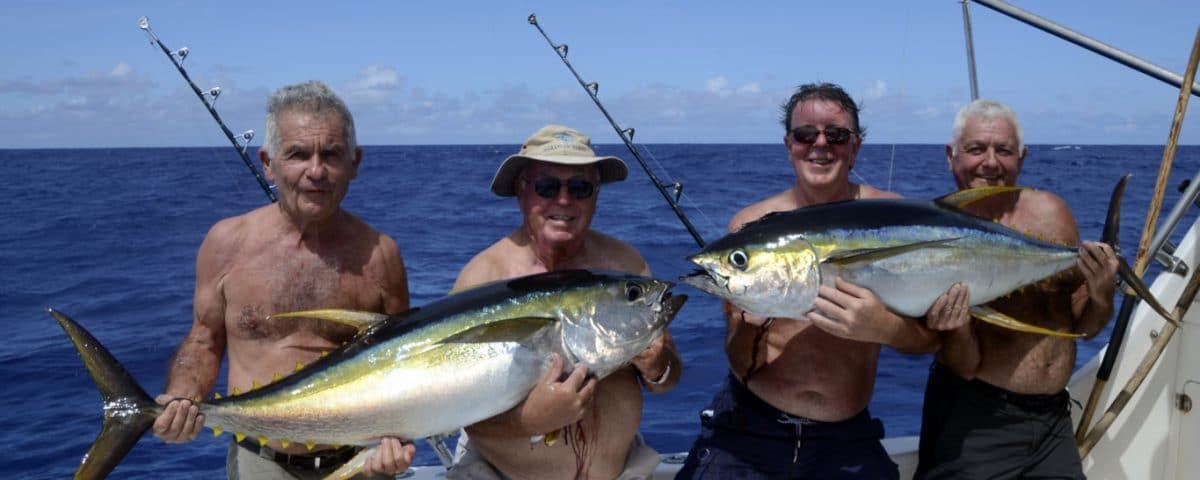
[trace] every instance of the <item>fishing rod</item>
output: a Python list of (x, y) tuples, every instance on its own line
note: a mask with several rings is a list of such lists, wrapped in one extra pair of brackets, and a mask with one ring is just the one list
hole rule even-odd
[(568, 46), (564, 44), (555, 44), (548, 36), (539, 24), (535, 14), (530, 14), (527, 19), (541, 34), (600, 110), (626, 146), (636, 159), (655, 186), (699, 246), (703, 248), (706, 244), (700, 235), (680, 208), (678, 200), (682, 192), (682, 184), (676, 180), (673, 185), (673, 197), (653, 172), (632, 143), (634, 128), (621, 129), (598, 98), (598, 82), (586, 83), (573, 67), (567, 58)]
[[(213, 87), (206, 92), (202, 91), (191, 79), (182, 64), (190, 51), (186, 46), (173, 52), (164, 45), (150, 27), (148, 17), (143, 16), (138, 19), (138, 27), (146, 32), (152, 43), (156, 44), (171, 61), (185, 80), (205, 106), (218, 125), (240, 155), (243, 161), (271, 202), (277, 201), (277, 197), (267, 182), (261, 174), (254, 166), (247, 153), (249, 142), (254, 136), (254, 130), (244, 131), (240, 136), (246, 143), (242, 144), (231, 130), (227, 127), (214, 107), (215, 102), (221, 93), (220, 87)], [(211, 103), (209, 97), (213, 98)]]

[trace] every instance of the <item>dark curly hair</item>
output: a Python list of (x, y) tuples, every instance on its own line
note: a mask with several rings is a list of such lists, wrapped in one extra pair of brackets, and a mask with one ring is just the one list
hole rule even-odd
[(829, 101), (839, 105), (842, 109), (850, 114), (853, 120), (853, 129), (860, 139), (865, 136), (866, 129), (859, 123), (859, 116), (860, 106), (838, 85), (830, 83), (813, 83), (800, 85), (796, 91), (792, 94), (786, 103), (781, 106), (782, 111), (781, 122), (785, 128), (785, 132), (791, 132), (791, 115), (796, 105), (804, 101), (817, 100)]

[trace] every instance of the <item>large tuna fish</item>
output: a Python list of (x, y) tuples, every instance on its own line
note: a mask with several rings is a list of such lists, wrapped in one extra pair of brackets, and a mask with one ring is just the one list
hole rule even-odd
[[(600, 378), (617, 370), (657, 338), (687, 298), (669, 293), (673, 283), (635, 275), (572, 271), (548, 273), (493, 283), (457, 293), (401, 315), (390, 317), (321, 311), (308, 314), (361, 325), (362, 331), (350, 342), (294, 374), (262, 388), (240, 395), (203, 403), (199, 406), (213, 432), (232, 431), (236, 436), (310, 444), (374, 446), (384, 436), (417, 439), (454, 430), (503, 412), (518, 404), (548, 367), (551, 352), (562, 354), (566, 370), (582, 364)], [(102, 395), (105, 415), (104, 427), (76, 472), (76, 478), (100, 478), (110, 473), (162, 410), (98, 341), (69, 317), (51, 310), (78, 350)]]
[[(994, 222), (970, 215), (956, 208), (993, 194), (1018, 190), (1014, 187), (985, 187), (951, 194), (933, 201), (898, 199), (877, 199), (830, 203), (770, 214), (706, 246), (702, 251), (687, 258), (701, 268), (681, 281), (722, 298), (751, 313), (766, 317), (801, 318), (813, 308), (820, 284), (831, 285), (837, 276), (869, 289), (892, 310), (913, 317), (923, 316), (938, 296), (960, 281), (968, 284), (972, 316), (1014, 330), (1051, 335), (1076, 336), (1023, 323), (980, 304), (1075, 267), (1077, 249), (1039, 240)], [(1117, 249), (1119, 203), (1127, 177), (1122, 179), (1112, 195), (1103, 240)], [(1166, 318), (1170, 318), (1121, 258), (1120, 275)]]

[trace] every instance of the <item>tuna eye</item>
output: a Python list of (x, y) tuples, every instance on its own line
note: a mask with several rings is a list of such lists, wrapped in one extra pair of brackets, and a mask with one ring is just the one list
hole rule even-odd
[(635, 301), (641, 298), (643, 293), (642, 289), (639, 285), (635, 284), (629, 284), (626, 289), (626, 296), (628, 301)]
[(736, 250), (729, 254), (729, 262), (736, 268), (740, 270), (745, 270), (748, 264), (748, 258), (745, 252), (741, 250)]

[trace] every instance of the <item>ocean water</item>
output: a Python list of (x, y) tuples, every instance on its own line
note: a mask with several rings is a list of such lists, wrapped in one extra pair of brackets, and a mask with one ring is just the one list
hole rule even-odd
[[(259, 206), (267, 201), (234, 152), (226, 148), (0, 150), (7, 177), (0, 190), (0, 322), (9, 338), (0, 343), (0, 440), (5, 446), (3, 472), (11, 478), (65, 478), (71, 474), (101, 426), (101, 407), (98, 394), (67, 338), (45, 311), (50, 306), (69, 314), (93, 332), (152, 394), (162, 390), (167, 361), (190, 326), (195, 253), (207, 229), (218, 220)], [(426, 303), (448, 292), (460, 268), (477, 252), (516, 227), (521, 220), (514, 199), (494, 197), (487, 188), (497, 165), (516, 145), (469, 146), (369, 146), (344, 207), (397, 240), (407, 265), (413, 305)], [(1019, 183), (1059, 193), (1074, 210), (1083, 239), (1098, 239), (1111, 189), (1121, 174), (1134, 173), (1124, 199), (1122, 241), (1127, 253), (1135, 252), (1162, 154), (1162, 146), (1033, 145)], [(650, 145), (641, 151), (661, 180), (683, 182), (683, 209), (707, 241), (717, 239), (736, 210), (789, 186), (794, 179), (782, 145), (688, 145)], [(698, 430), (697, 412), (706, 404), (728, 370), (722, 346), (725, 330), (716, 300), (682, 285), (691, 298), (671, 328), (686, 367), (682, 381), (673, 392), (647, 397), (641, 428), (648, 442), (661, 452), (686, 451)], [(606, 144), (599, 152), (618, 155), (631, 163), (629, 180), (604, 186), (594, 227), (632, 243), (648, 260), (657, 277), (674, 278), (690, 270), (684, 257), (698, 248), (625, 148)], [(954, 190), (941, 145), (865, 145), (854, 170), (855, 180), (918, 198), (931, 198)], [(215, 439), (206, 434), (187, 445), (166, 445), (147, 434), (113, 474), (114, 478), (212, 478), (222, 476), (227, 436)], [(885, 348), (870, 410), (884, 420), (889, 436), (918, 434), (921, 400), (929, 356), (903, 356)], [(1179, 148), (1164, 210), (1179, 196), (1175, 187), (1200, 168), (1200, 146)], [(1096, 341), (1080, 343), (1079, 365), (1108, 339), (1107, 332)], [(437, 459), (422, 442), (416, 464), (437, 464)]]

